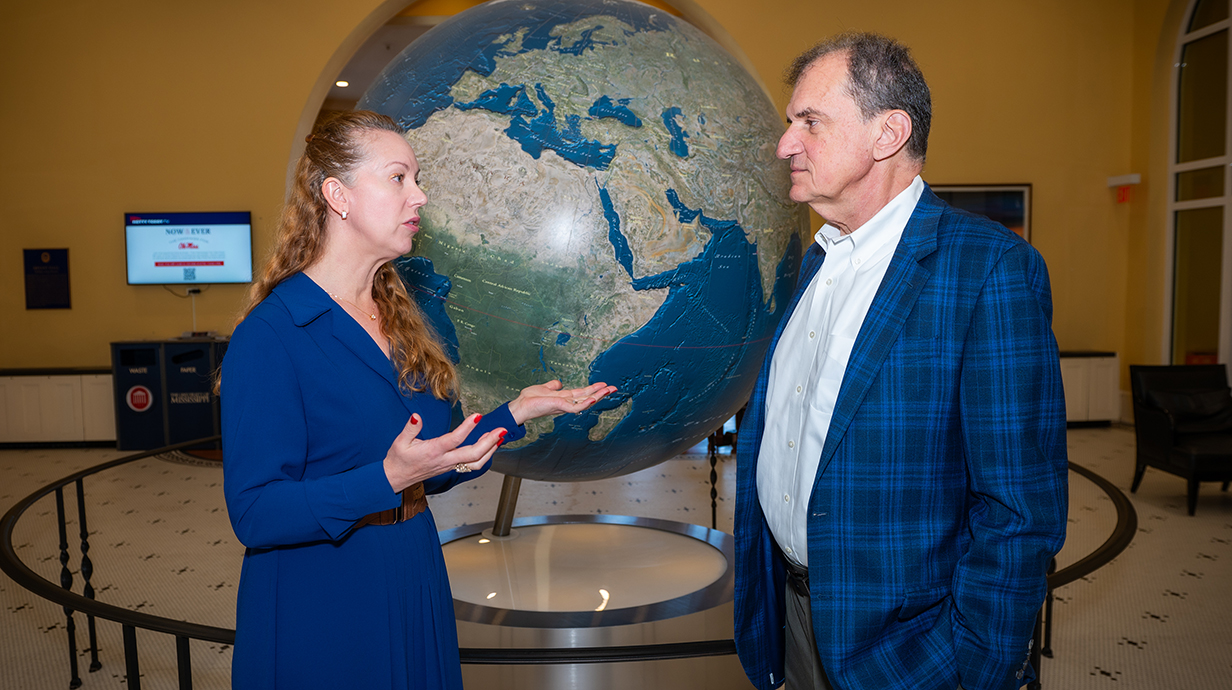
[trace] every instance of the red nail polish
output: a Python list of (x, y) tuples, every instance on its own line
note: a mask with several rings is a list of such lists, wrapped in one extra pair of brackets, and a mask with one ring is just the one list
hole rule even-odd
[(478, 424), (482, 418), (482, 415), (478, 414), (476, 414), (474, 420), (475, 423)]
[(417, 425), (421, 424), (421, 419), (418, 414), (413, 413), (411, 416), (411, 420), (413, 424)]

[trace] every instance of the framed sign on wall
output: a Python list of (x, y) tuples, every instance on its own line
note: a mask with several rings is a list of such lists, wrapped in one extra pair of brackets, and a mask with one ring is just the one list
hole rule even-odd
[(23, 249), (25, 276), (26, 309), (71, 309), (71, 301), (68, 259), (68, 248), (59, 249)]

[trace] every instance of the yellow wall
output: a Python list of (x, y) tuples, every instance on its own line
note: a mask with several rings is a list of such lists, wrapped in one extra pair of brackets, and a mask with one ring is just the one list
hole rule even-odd
[(1169, 324), (1165, 319), (1165, 285), (1168, 278), (1166, 259), (1168, 255), (1166, 228), (1170, 105), (1174, 102), (1173, 88), (1174, 52), (1183, 15), (1189, 6), (1188, 0), (1136, 0), (1135, 8), (1133, 71), (1134, 75), (1132, 115), (1134, 130), (1131, 158), (1135, 171), (1143, 172), (1143, 183), (1135, 190), (1134, 211), (1127, 230), (1128, 274), (1124, 295), (1128, 307), (1123, 340), (1122, 363), (1169, 364), (1167, 347)]
[[(267, 249), (283, 196), (288, 167), (333, 77), (368, 34), (404, 8), (407, 0), (283, 0), (171, 3), (155, 0), (109, 3), (51, 0), (23, 3), (6, 11), (6, 40), (0, 44), (0, 90), (5, 100), (0, 122), (0, 367), (105, 365), (110, 340), (172, 336), (191, 327), (190, 304), (159, 287), (125, 285), (122, 215), (125, 211), (253, 210), (257, 261)], [(1162, 340), (1163, 202), (1166, 126), (1167, 68), (1160, 60), (1159, 40), (1172, 41), (1185, 0), (1035, 0), (1025, 4), (961, 0), (804, 1), (680, 0), (671, 3), (688, 15), (702, 8), (734, 38), (782, 108), (788, 95), (778, 86), (780, 70), (794, 55), (828, 33), (846, 29), (877, 30), (910, 44), (933, 89), (935, 117), (925, 178), (932, 183), (1033, 183), (1034, 241), (1050, 266), (1056, 303), (1055, 328), (1062, 349), (1098, 348), (1120, 351), (1125, 361), (1157, 361)], [(73, 301), (72, 310), (25, 311), (21, 248), (69, 247)], [(216, 285), (197, 299), (198, 328), (228, 332), (244, 288)], [(1133, 171), (1145, 176), (1131, 204), (1118, 205), (1104, 180)]]

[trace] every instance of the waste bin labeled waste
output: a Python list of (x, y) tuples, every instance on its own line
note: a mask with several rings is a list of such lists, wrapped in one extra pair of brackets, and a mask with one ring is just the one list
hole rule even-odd
[[(146, 450), (218, 434), (220, 427), (219, 401), (212, 391), (213, 375), (226, 349), (227, 341), (209, 338), (177, 339), (176, 340), (117, 342), (111, 344), (116, 417), (117, 448), (121, 450)], [(218, 443), (204, 444), (199, 448), (218, 448)]]

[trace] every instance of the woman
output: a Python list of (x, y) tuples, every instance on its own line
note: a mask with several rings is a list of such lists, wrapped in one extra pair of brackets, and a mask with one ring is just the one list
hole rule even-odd
[(436, 527), (422, 495), (440, 492), (481, 473), (501, 442), (523, 437), (525, 420), (550, 414), (582, 411), (615, 389), (602, 384), (565, 391), (558, 382), (528, 387), (513, 401), (486, 415), (471, 415), (452, 431), (448, 428), (457, 384), (454, 368), (406, 292), (390, 260), (410, 251), (426, 196), (417, 184), (418, 162), (392, 119), (360, 110), (328, 120), (315, 131), (297, 165), (291, 197), (282, 216), (277, 243), (230, 342), (221, 373), (225, 493), (232, 526), (246, 549), (239, 591), (233, 682), (235, 688), (461, 688), (461, 678), (452, 601)]

